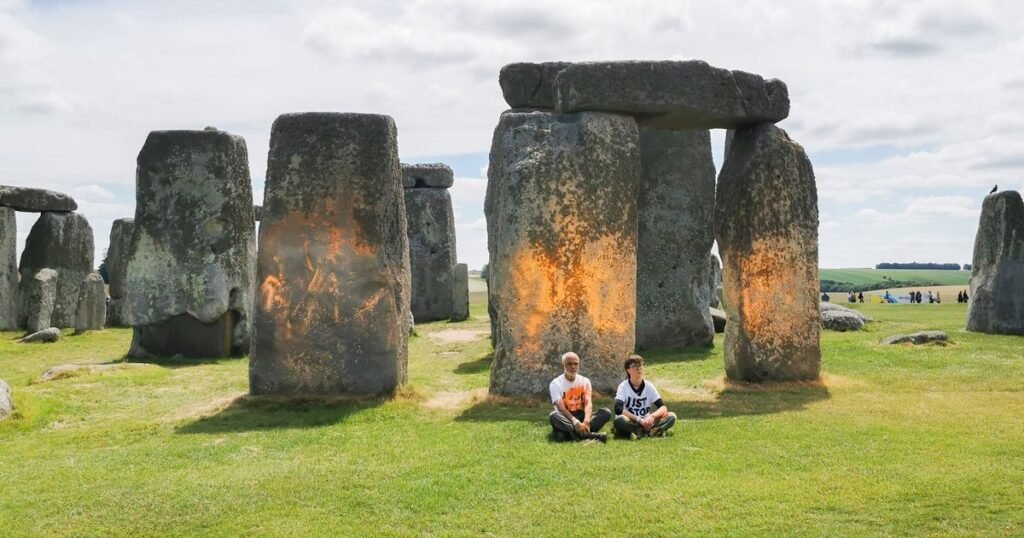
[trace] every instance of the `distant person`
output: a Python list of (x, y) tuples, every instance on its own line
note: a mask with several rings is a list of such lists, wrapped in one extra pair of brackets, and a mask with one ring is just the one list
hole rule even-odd
[(937, 291), (935, 294), (935, 300), (936, 304), (941, 304), (941, 299), (940, 292)]
[(957, 299), (958, 303), (959, 304), (963, 304), (964, 300), (963, 299), (963, 291), (961, 290), (962, 291), (958, 291)]
[(964, 303), (968, 303), (969, 302), (969, 298), (966, 289), (963, 293), (963, 301)]
[(930, 305), (934, 303), (934, 297), (931, 291), (929, 289), (927, 297)]
[(553, 380), (549, 386), (550, 397), (555, 408), (549, 415), (550, 422), (558, 440), (575, 440), (596, 439), (602, 442), (607, 440), (606, 434), (598, 432), (611, 418), (611, 411), (604, 407), (593, 414), (592, 395), (592, 387), (589, 379), (579, 374), (581, 358), (575, 353), (570, 351), (563, 354), (561, 358), (564, 373)]
[(864, 303), (864, 297), (863, 292), (858, 292), (858, 299), (859, 303)]
[(821, 298), (821, 302), (830, 302), (830, 296), (826, 293), (828, 292), (823, 292)]
[(856, 303), (856, 296), (854, 292), (855, 291), (850, 291), (848, 295), (848, 302), (851, 303)]
[(922, 295), (920, 291), (917, 291), (916, 294), (916, 302), (919, 304), (923, 303), (922, 302)]
[(628, 378), (618, 386), (615, 399), (615, 413), (614, 430), (617, 435), (633, 440), (643, 436), (660, 437), (676, 423), (676, 415), (668, 410), (654, 385), (644, 379), (644, 365), (642, 356), (634, 354), (627, 358), (623, 365)]

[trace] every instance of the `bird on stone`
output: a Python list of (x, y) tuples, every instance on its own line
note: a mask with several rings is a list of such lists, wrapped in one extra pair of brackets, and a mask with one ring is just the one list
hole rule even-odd
[(990, 192), (989, 194), (992, 194), (996, 192), (998, 188), (998, 187), (997, 183)]

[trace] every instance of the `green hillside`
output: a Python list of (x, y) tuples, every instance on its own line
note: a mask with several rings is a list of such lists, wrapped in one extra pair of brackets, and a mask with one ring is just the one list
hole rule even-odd
[(850, 269), (819, 269), (819, 278), (822, 282), (822, 289), (829, 291), (841, 291), (849, 289), (868, 290), (879, 289), (887, 287), (896, 287), (922, 285), (968, 285), (971, 271), (900, 269)]

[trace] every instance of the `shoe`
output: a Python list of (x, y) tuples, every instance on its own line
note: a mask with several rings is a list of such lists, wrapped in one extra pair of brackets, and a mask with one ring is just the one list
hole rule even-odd
[(607, 434), (605, 433), (591, 433), (590, 435), (590, 439), (595, 439), (602, 443), (607, 443)]
[(628, 438), (630, 441), (634, 441), (638, 440), (638, 437), (636, 433), (632, 432), (630, 432), (628, 436)]
[(555, 442), (564, 442), (572, 440), (570, 436), (564, 432), (560, 431), (555, 431), (554, 438)]

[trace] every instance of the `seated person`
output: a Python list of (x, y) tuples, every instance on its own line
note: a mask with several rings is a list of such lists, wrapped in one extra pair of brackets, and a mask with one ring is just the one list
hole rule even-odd
[(574, 440), (595, 439), (606, 443), (607, 435), (598, 431), (611, 419), (611, 411), (604, 407), (593, 414), (592, 405), (592, 389), (590, 380), (578, 373), (580, 369), (580, 359), (576, 353), (570, 351), (563, 354), (561, 358), (564, 373), (553, 380), (549, 386), (550, 397), (556, 409), (548, 416), (558, 440)]
[(634, 354), (625, 360), (624, 367), (628, 377), (618, 387), (615, 399), (615, 413), (614, 430), (617, 435), (634, 439), (644, 436), (661, 436), (674, 425), (677, 416), (668, 410), (654, 385), (644, 380), (644, 365), (642, 356)]

